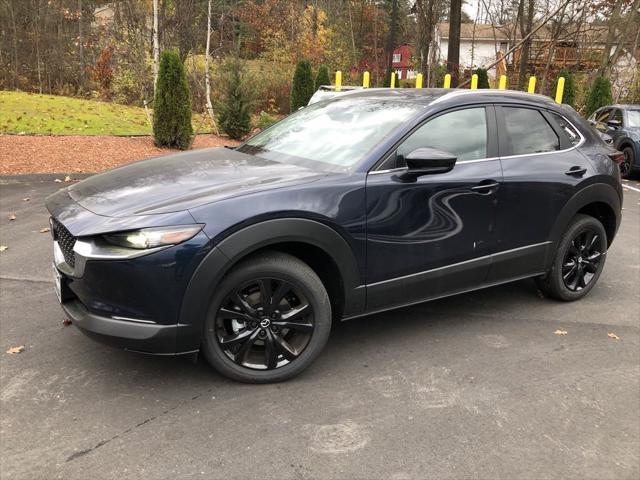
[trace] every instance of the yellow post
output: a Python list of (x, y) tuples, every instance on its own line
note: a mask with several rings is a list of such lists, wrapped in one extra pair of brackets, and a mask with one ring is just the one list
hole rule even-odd
[(563, 77), (559, 77), (558, 80), (557, 89), (555, 99), (556, 103), (560, 104), (562, 103), (564, 88), (565, 82), (565, 78)]
[(478, 87), (478, 76), (477, 74), (473, 74), (471, 80), (471, 84), (470, 88), (473, 90), (477, 89)]
[(342, 78), (342, 74), (341, 71), (336, 71), (335, 76), (335, 91), (341, 91)]
[(507, 80), (507, 79), (506, 75), (501, 75), (499, 81), (499, 90), (506, 90)]
[(365, 71), (363, 74), (363, 87), (365, 88), (369, 88), (370, 84), (370, 75), (368, 71)]
[(451, 84), (451, 75), (447, 73), (444, 78), (444, 81), (443, 88), (448, 89), (450, 88)]
[(422, 88), (423, 84), (423, 76), (420, 72), (420, 74), (417, 74), (415, 88)]
[(395, 72), (393, 72), (391, 73), (390, 82), (390, 88), (395, 88), (395, 82), (396, 76)]
[(536, 78), (535, 76), (531, 76), (529, 79), (528, 89), (528, 93), (535, 93), (536, 82)]

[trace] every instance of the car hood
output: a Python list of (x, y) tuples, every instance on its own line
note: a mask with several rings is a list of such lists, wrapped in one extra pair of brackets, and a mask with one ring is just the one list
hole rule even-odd
[(267, 189), (310, 182), (323, 176), (327, 173), (294, 165), (281, 163), (264, 159), (225, 148), (213, 148), (168, 155), (138, 162), (93, 176), (70, 187), (67, 193), (73, 200), (86, 209), (99, 215), (118, 217), (167, 213), (181, 211), (225, 198)]

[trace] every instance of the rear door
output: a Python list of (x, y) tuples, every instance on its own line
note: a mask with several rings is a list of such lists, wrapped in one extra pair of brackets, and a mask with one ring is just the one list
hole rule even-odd
[(498, 193), (498, 231), (497, 235), (498, 251), (493, 260), (488, 280), (496, 282), (543, 272), (547, 256), (552, 254), (553, 248), (550, 239), (552, 226), (560, 211), (576, 191), (576, 186), (595, 172), (589, 162), (576, 148), (583, 140), (577, 129), (565, 118), (555, 112), (528, 106), (503, 105), (496, 108), (497, 113), (500, 156), (503, 174), (503, 184)]
[[(484, 282), (488, 273), (491, 253), (495, 252), (496, 193), (500, 188), (502, 177), (497, 151), (497, 138), (494, 107), (479, 105), (446, 111), (430, 118), (400, 143), (381, 166), (368, 174), (366, 192), (367, 204), (367, 307), (371, 310), (414, 302), (474, 287)], [(454, 169), (448, 173), (425, 175), (410, 183), (400, 181), (398, 176), (406, 167), (404, 157), (413, 150), (424, 147), (432, 147), (455, 154), (458, 159)]]

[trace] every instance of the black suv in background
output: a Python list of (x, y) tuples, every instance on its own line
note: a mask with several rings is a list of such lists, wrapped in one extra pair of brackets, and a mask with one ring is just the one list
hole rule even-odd
[(422, 89), (370, 89), (348, 93), (305, 107), (233, 149), (196, 150), (138, 162), (93, 177), (63, 189), (47, 199), (54, 238), (54, 273), (61, 306), (75, 325), (89, 335), (129, 350), (157, 354), (181, 354), (202, 351), (213, 367), (230, 378), (248, 382), (282, 381), (299, 373), (319, 355), (329, 337), (330, 323), (530, 277), (550, 296), (563, 301), (579, 300), (595, 286), (620, 223), (622, 196), (619, 167), (622, 155), (603, 143), (594, 130), (571, 109), (542, 96), (507, 91)]
[(600, 108), (589, 117), (589, 122), (600, 132), (609, 135), (613, 140), (613, 146), (624, 153), (624, 159), (620, 165), (621, 174), (623, 178), (629, 178), (635, 173), (640, 172), (640, 105), (613, 105)]

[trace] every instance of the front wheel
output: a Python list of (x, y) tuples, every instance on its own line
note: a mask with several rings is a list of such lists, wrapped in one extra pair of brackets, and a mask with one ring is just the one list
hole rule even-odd
[(210, 364), (220, 373), (234, 380), (250, 383), (265, 383), (283, 381), (295, 376), (312, 363), (327, 342), (331, 328), (331, 307), (327, 293), (320, 279), (308, 265), (293, 256), (278, 252), (271, 252), (249, 258), (236, 266), (222, 281), (213, 297), (203, 333), (203, 351)]
[(543, 277), (536, 279), (536, 283), (541, 290), (548, 295), (561, 301), (573, 301), (584, 297), (596, 284), (602, 272), (605, 262), (607, 244), (606, 233), (601, 223), (594, 217), (578, 214), (569, 225), (559, 244), (551, 271)]

